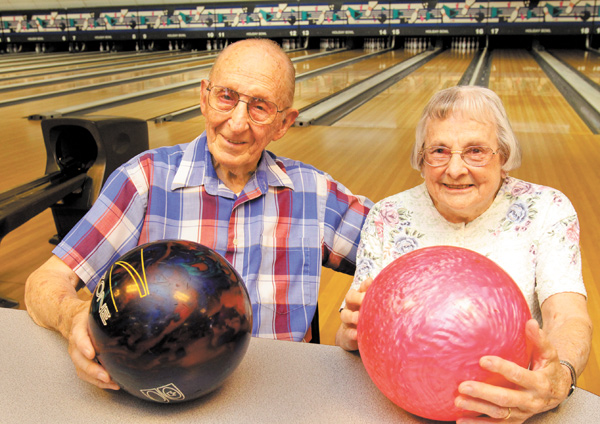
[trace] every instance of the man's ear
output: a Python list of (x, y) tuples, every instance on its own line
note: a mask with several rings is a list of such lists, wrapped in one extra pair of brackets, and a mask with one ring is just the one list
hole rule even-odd
[(206, 112), (208, 107), (208, 98), (209, 92), (207, 89), (209, 85), (209, 81), (205, 79), (204, 78), (201, 82), (200, 104), (202, 115), (206, 116)]
[(289, 129), (294, 123), (300, 112), (296, 109), (290, 108), (284, 111), (284, 116), (281, 123), (281, 128), (275, 133), (273, 137), (273, 141), (279, 139), (285, 135)]

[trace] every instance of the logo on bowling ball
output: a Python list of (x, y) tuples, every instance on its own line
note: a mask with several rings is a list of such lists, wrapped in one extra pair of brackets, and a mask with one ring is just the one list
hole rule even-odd
[(184, 395), (173, 383), (152, 389), (141, 390), (141, 393), (151, 400), (159, 402), (181, 401), (185, 399)]
[(114, 267), (119, 266), (123, 267), (130, 277), (133, 284), (131, 287), (136, 287), (141, 298), (147, 296), (149, 291), (144, 264), (144, 253), (143, 249), (140, 249), (140, 256), (141, 276), (134, 266), (124, 261), (118, 261), (112, 265), (109, 271), (103, 279), (99, 282), (98, 287), (95, 291), (96, 295), (96, 300), (98, 303), (99, 315), (104, 326), (107, 326), (107, 320), (112, 316), (108, 307), (104, 302), (105, 278), (108, 275), (109, 283), (109, 289), (111, 296), (112, 303), (116, 312), (118, 312), (118, 308), (115, 302), (112, 287), (112, 278)]
[(89, 331), (96, 353), (96, 360), (102, 365), (121, 388), (139, 398), (163, 403), (187, 401), (201, 396), (217, 388), (239, 365), (248, 348), (252, 329), (252, 308), (246, 288), (239, 274), (223, 257), (203, 245), (186, 241), (165, 240), (139, 246), (122, 256), (111, 266), (95, 289), (89, 317)]

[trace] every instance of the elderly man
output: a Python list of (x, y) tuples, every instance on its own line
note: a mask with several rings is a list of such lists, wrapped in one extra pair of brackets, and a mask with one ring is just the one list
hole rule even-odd
[(78, 299), (75, 288), (81, 279), (91, 291), (110, 264), (119, 256), (138, 245), (160, 239), (185, 239), (201, 243), (215, 250), (231, 262), (245, 280), (253, 306), (254, 336), (300, 341), (307, 335), (316, 307), (322, 264), (347, 274), (354, 271), (356, 250), (363, 221), (372, 203), (363, 197), (355, 196), (326, 174), (300, 162), (278, 157), (264, 150), (270, 142), (281, 138), (293, 124), (299, 112), (292, 108), (295, 79), (293, 64), (277, 44), (269, 40), (243, 40), (228, 46), (217, 59), (207, 80), (201, 83), (201, 110), (206, 119), (206, 131), (191, 143), (148, 151), (126, 163), (112, 175), (92, 209), (55, 249), (51, 258), (28, 278), (25, 297), (29, 315), (41, 326), (58, 330), (69, 342), (69, 353), (81, 378), (103, 388), (119, 389), (104, 369), (93, 361), (95, 354), (87, 330), (89, 302)]

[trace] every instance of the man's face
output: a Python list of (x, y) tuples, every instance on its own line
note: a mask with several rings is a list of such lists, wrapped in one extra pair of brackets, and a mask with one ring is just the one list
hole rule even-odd
[[(249, 96), (271, 101), (281, 110), (291, 106), (289, 98), (286, 94), (289, 89), (283, 76), (284, 70), (282, 61), (269, 49), (250, 46), (234, 46), (221, 59), (213, 71), (210, 83), (204, 79), (201, 88), (201, 109), (206, 121), (206, 129), (208, 148), (212, 155), (215, 167), (239, 176), (253, 172), (256, 168), (263, 151), (269, 143), (282, 137), (293, 123), (299, 111), (290, 108), (277, 115), (271, 124), (255, 124), (248, 115), (247, 104), (242, 101), (249, 101)], [(219, 112), (208, 105), (209, 86), (219, 86), (228, 88), (241, 94), (240, 101), (234, 109), (228, 112)]]

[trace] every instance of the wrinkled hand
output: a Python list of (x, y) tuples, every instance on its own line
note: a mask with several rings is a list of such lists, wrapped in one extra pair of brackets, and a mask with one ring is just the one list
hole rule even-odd
[(358, 349), (357, 334), (357, 327), (359, 316), (359, 310), (367, 290), (373, 280), (370, 278), (362, 282), (358, 290), (350, 289), (345, 298), (346, 304), (340, 315), (342, 323), (338, 331), (336, 339), (336, 343), (344, 349), (346, 350), (353, 351)]
[(526, 326), (526, 337), (533, 349), (531, 369), (523, 368), (514, 363), (495, 356), (483, 356), (480, 361), (480, 366), (489, 371), (503, 375), (507, 380), (518, 385), (514, 390), (474, 381), (465, 381), (459, 385), (459, 395), (455, 401), (455, 405), (460, 408), (484, 414), (488, 417), (462, 418), (456, 422), (462, 424), (498, 422), (521, 423), (536, 414), (555, 408), (567, 397), (570, 385), (570, 376), (567, 369), (560, 364), (557, 352), (535, 320), (531, 319)]
[(83, 308), (73, 317), (71, 329), (68, 339), (69, 344), (68, 350), (77, 372), (78, 377), (83, 380), (104, 389), (108, 389), (119, 390), (119, 386), (112, 380), (106, 370), (95, 361), (95, 352), (88, 331), (88, 308)]

